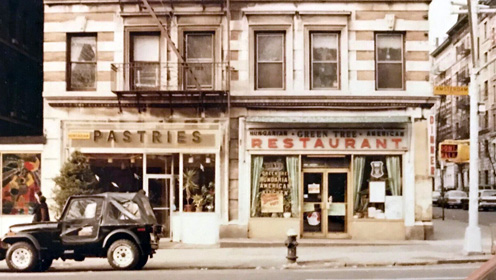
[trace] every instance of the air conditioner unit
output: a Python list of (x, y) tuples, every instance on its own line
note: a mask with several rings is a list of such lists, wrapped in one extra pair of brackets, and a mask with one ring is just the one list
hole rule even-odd
[(154, 88), (158, 87), (159, 83), (159, 73), (158, 68), (154, 67), (145, 67), (141, 69), (137, 69), (135, 73), (135, 86), (141, 88)]

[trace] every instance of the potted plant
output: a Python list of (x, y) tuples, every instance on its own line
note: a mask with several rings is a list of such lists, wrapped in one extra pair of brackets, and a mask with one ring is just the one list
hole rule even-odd
[(205, 199), (203, 195), (199, 194), (195, 194), (194, 196), (193, 194), (193, 204), (194, 204), (196, 208), (196, 212), (202, 212), (204, 203), (205, 203)]
[(201, 190), (204, 198), (204, 203), (208, 212), (212, 212), (214, 211), (215, 191), (215, 186), (213, 182), (210, 182), (208, 186), (203, 186)]
[(191, 202), (193, 192), (197, 189), (198, 189), (198, 185), (195, 183), (196, 179), (197, 171), (193, 169), (187, 169), (183, 174), (183, 181), (184, 179), (183, 186), (184, 187), (186, 194), (186, 205), (184, 205), (184, 211), (187, 212), (191, 212), (194, 206), (190, 204)]

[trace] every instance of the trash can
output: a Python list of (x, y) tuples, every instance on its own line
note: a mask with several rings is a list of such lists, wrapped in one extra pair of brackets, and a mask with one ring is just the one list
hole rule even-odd
[(491, 254), (495, 255), (496, 253), (496, 224), (494, 223), (490, 224), (489, 225), (491, 233)]

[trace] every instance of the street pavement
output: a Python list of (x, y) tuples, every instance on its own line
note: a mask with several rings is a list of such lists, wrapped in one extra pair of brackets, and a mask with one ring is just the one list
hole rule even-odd
[[(211, 246), (196, 246), (170, 242), (161, 239), (160, 249), (145, 267), (149, 269), (308, 269), (362, 267), (381, 267), (448, 264), (455, 264), (487, 261), (491, 256), (491, 234), (489, 226), (481, 225), (482, 236), (483, 254), (477, 255), (468, 255), (463, 252), (463, 242), (464, 234), (467, 223), (448, 219), (442, 220), (434, 219), (434, 240), (377, 241), (301, 239), (297, 250), (298, 260), (296, 264), (288, 264), (285, 257), (287, 250), (283, 245), (284, 240), (223, 239), (219, 245)], [(107, 260), (90, 258), (82, 262), (56, 260), (50, 270), (57, 271), (111, 270)], [(8, 270), (3, 260), (0, 264), (0, 272)]]

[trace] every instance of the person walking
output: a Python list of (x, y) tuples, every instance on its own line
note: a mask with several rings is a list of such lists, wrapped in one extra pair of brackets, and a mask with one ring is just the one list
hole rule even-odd
[(41, 192), (37, 193), (39, 199), (34, 209), (34, 213), (33, 222), (39, 222), (48, 221), (50, 220), (48, 206), (46, 202), (46, 198), (43, 196)]

